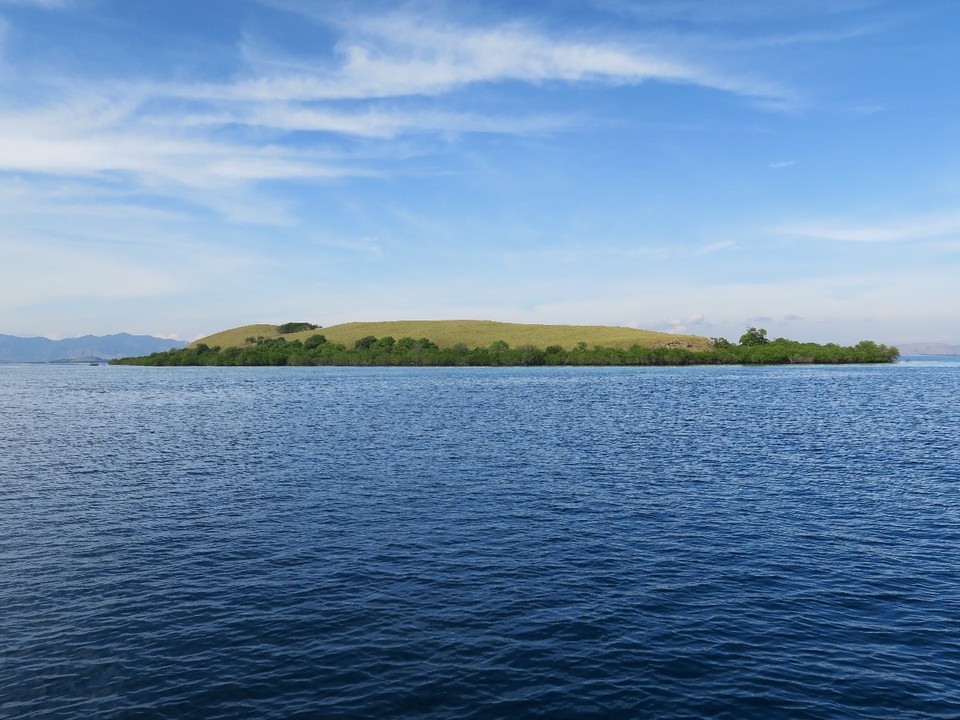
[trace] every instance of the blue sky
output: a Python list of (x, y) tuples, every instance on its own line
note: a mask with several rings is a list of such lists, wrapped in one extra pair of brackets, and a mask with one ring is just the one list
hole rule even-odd
[(311, 2), (307, 0), (0, 0), (0, 333), (57, 337), (126, 331), (187, 339), (252, 322), (470, 318), (520, 322), (624, 325), (737, 339), (747, 325), (765, 326), (771, 335), (826, 342), (960, 342), (960, 55), (955, 51), (960, 3), (931, 0), (724, 0), (562, 0), (538, 2)]

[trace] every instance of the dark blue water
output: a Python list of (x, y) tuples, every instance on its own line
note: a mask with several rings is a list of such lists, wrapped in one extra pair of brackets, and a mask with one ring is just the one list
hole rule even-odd
[(960, 363), (919, 362), (877, 367), (550, 369), (208, 369), (0, 366), (0, 716), (14, 718), (549, 718), (957, 718), (960, 703)]

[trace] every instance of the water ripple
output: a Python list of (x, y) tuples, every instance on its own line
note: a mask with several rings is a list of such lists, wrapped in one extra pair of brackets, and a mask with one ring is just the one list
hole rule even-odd
[(586, 717), (813, 718), (960, 717), (960, 472), (960, 367), (927, 365), (841, 368), (449, 369), (298, 368), (192, 369), (0, 367), (0, 650), (0, 716), (40, 718)]

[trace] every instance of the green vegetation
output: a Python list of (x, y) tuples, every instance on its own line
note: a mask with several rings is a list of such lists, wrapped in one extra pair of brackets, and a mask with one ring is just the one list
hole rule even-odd
[(768, 332), (764, 329), (758, 329), (754, 327), (749, 327), (745, 333), (740, 337), (739, 344), (743, 346), (751, 347), (764, 345), (769, 343), (770, 341), (766, 336)]
[(303, 340), (280, 337), (260, 338), (241, 346), (222, 347), (198, 343), (187, 348), (112, 361), (117, 364), (142, 365), (224, 365), (229, 366), (302, 365), (411, 366), (486, 366), (589, 365), (598, 366), (631, 365), (651, 366), (662, 365), (890, 363), (899, 356), (898, 350), (866, 340), (850, 347), (792, 341), (780, 338), (771, 341), (766, 338), (766, 331), (750, 328), (737, 346), (721, 338), (713, 341), (711, 348), (694, 350), (681, 347), (647, 347), (637, 344), (627, 348), (595, 346), (591, 348), (583, 341), (568, 349), (557, 343), (543, 348), (529, 344), (513, 348), (504, 340), (496, 340), (484, 347), (468, 347), (464, 342), (445, 348), (427, 338), (364, 335), (353, 342), (352, 347), (329, 341), (325, 334), (312, 334)]
[(288, 322), (277, 327), (277, 332), (281, 334), (289, 334), (308, 331), (318, 329), (318, 325), (306, 322)]

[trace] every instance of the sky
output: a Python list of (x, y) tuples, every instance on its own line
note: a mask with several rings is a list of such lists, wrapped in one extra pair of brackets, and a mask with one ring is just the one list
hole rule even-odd
[(365, 2), (309, 0), (0, 0), (0, 333), (55, 338), (126, 331), (189, 340), (231, 327), (255, 323), (454, 319), (625, 326), (736, 339), (750, 326), (765, 327), (769, 336), (820, 342), (960, 342), (960, 54), (956, 50), (960, 3), (937, 0), (596, 0)]

